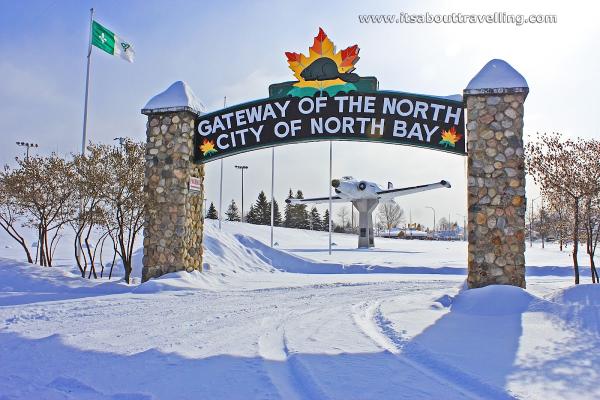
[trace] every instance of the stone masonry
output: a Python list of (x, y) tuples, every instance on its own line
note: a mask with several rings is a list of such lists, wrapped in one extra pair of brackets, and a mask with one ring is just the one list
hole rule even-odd
[[(142, 282), (171, 272), (201, 270), (202, 266), (203, 202), (204, 165), (193, 164), (193, 136), (196, 114), (189, 110), (171, 112), (148, 112), (147, 137), (145, 190), (149, 196), (146, 208), (146, 215), (144, 227), (144, 248)], [(201, 191), (190, 191), (188, 187), (191, 176), (200, 178), (202, 182)]]
[(513, 88), (467, 89), (465, 93), (467, 113), (468, 188), (468, 287), (473, 288), (494, 284), (509, 284), (525, 288), (525, 216), (526, 210), (523, 135), (523, 122), (524, 102), (528, 91), (526, 87)]

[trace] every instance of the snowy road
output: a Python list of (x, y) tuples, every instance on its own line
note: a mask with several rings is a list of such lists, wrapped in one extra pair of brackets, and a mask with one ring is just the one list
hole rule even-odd
[[(422, 243), (418, 252), (406, 253), (406, 242), (390, 241), (388, 258), (426, 266), (415, 273), (376, 273), (368, 267), (350, 263), (352, 254), (345, 252), (342, 260), (320, 261), (269, 248), (254, 238), (260, 234), (245, 235), (207, 230), (204, 273), (175, 273), (143, 284), (126, 285), (119, 281), (83, 280), (68, 267), (42, 268), (0, 258), (0, 399), (99, 399), (103, 400), (196, 399), (495, 399), (516, 398), (537, 399), (600, 398), (599, 380), (600, 306), (598, 284), (569, 288), (570, 279), (559, 276), (528, 277), (528, 291), (511, 287), (495, 287), (459, 292), (465, 276), (448, 271), (425, 274), (419, 272), (450, 264), (456, 256)], [(309, 243), (312, 237), (304, 232), (295, 233)], [(364, 273), (346, 273), (353, 264)], [(287, 230), (288, 239), (291, 243), (295, 232)], [(364, 252), (355, 256), (367, 258)]]
[[(209, 394), (214, 398), (320, 398), (324, 399), (371, 398), (432, 398), (444, 393), (446, 398), (473, 398), (473, 388), (451, 384), (414, 359), (404, 357), (401, 352), (401, 334), (382, 324), (381, 306), (377, 307), (377, 315), (368, 312), (371, 306), (408, 296), (411, 302), (421, 299), (425, 303), (446, 292), (450, 282), (386, 282), (362, 284), (326, 284), (301, 287), (232, 292), (185, 291), (150, 295), (128, 294), (45, 303), (0, 309), (0, 319), (5, 321), (1, 343), (2, 375), (8, 374), (12, 382), (19, 384), (22, 395), (37, 393), (42, 387), (57, 398), (69, 398), (67, 393), (89, 393), (90, 398), (108, 398), (117, 393), (139, 394), (139, 387), (156, 398), (166, 398), (176, 389), (179, 398), (195, 398)], [(18, 371), (31, 371), (31, 360), (35, 360), (35, 375), (20, 376)], [(4, 387), (2, 392), (11, 393), (14, 388)]]

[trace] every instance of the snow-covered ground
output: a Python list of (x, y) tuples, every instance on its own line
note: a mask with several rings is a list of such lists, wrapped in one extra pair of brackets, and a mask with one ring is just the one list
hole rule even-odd
[[(537, 243), (527, 251), (528, 290), (498, 286), (462, 291), (466, 266), (466, 243), (432, 242), (376, 239), (376, 249), (356, 251), (356, 236), (335, 234), (333, 255), (327, 254), (327, 234), (279, 228), (275, 231), (276, 248), (269, 248), (269, 228), (226, 222), (220, 232), (212, 221), (206, 221), (204, 273), (176, 273), (142, 284), (125, 285), (120, 279), (82, 280), (70, 264), (70, 245), (66, 239), (57, 256), (58, 267), (44, 268), (13, 261), (22, 257), (15, 247), (0, 249), (0, 313), (0, 399), (408, 399), (517, 398), (552, 399), (600, 397), (600, 289), (591, 285), (571, 286), (570, 255), (552, 245), (542, 250)], [(140, 256), (137, 252), (135, 274), (139, 276)]]

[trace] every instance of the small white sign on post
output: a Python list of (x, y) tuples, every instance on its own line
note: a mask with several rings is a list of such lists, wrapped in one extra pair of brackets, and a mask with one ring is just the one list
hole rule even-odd
[(201, 186), (202, 182), (200, 178), (196, 177), (190, 177), (189, 184), (189, 189), (190, 191), (199, 192), (201, 191)]

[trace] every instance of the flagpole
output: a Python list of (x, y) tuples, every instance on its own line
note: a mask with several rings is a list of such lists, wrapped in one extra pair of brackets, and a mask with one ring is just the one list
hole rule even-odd
[(330, 139), (329, 148), (329, 185), (328, 183), (329, 189), (329, 230), (329, 256), (332, 252), (332, 183), (331, 185), (332, 179), (332, 142)]
[[(221, 230), (222, 226), (222, 202), (223, 182), (223, 158), (221, 158), (220, 161), (220, 179), (219, 200), (219, 230)], [(224, 96), (224, 109), (226, 106), (226, 96)]]
[[(89, 35), (86, 74), (84, 107), (82, 139), (81, 154), (84, 155), (86, 146), (87, 124), (87, 116), (88, 100), (89, 86), (90, 66), (91, 62), (92, 42), (92, 28), (94, 8), (90, 8)], [(79, 264), (81, 261), (81, 238), (80, 235), (77, 239), (78, 243), (78, 246), (76, 246), (76, 257)], [(80, 199), (80, 215), (83, 211), (83, 203)]]
[(90, 70), (92, 47), (92, 26), (94, 9), (92, 7), (90, 10), (90, 25), (88, 49), (87, 58), (86, 81), (85, 86), (84, 114), (83, 119), (83, 125), (82, 142), (81, 155), (85, 154), (86, 143), (87, 129), (87, 116), (88, 102), (89, 84)]

